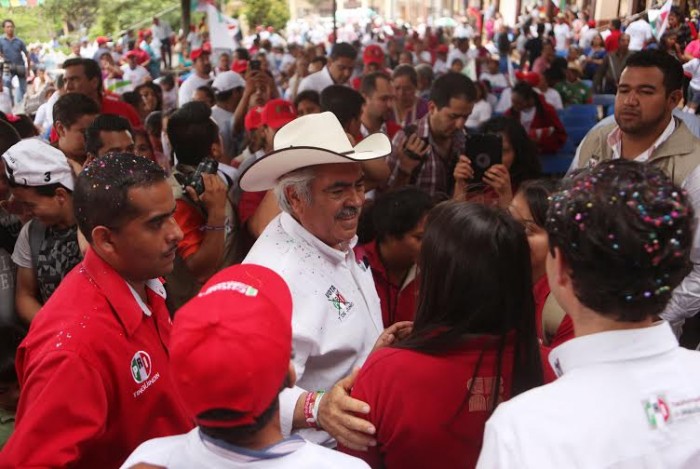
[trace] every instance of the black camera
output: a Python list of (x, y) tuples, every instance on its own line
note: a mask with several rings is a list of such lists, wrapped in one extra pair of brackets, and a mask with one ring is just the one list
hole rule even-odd
[(481, 182), (486, 171), (493, 165), (502, 163), (502, 137), (497, 134), (491, 134), (481, 133), (467, 136), (464, 153), (471, 161), (472, 167), (474, 174), (472, 181), (477, 182)]
[(218, 168), (218, 162), (210, 158), (206, 158), (199, 163), (194, 172), (189, 175), (186, 180), (184, 185), (192, 187), (196, 191), (197, 195), (201, 195), (205, 189), (202, 174), (217, 174)]

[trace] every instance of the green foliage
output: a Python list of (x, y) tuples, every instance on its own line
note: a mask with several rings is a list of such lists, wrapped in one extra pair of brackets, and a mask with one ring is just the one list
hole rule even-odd
[(287, 0), (246, 0), (243, 11), (246, 17), (249, 26), (252, 28), (259, 26), (272, 26), (279, 31), (284, 28), (290, 16)]
[(176, 33), (180, 27), (181, 17), (180, 5), (186, 2), (189, 9), (189, 0), (46, 0), (43, 5), (31, 8), (23, 7), (0, 8), (0, 17), (13, 19), (17, 28), (17, 35), (26, 42), (47, 41), (54, 36), (64, 35), (60, 42), (67, 42), (69, 38), (74, 40), (86, 32), (89, 37), (115, 34), (128, 27), (142, 28), (150, 27), (152, 16), (174, 6), (169, 13), (161, 16), (162, 20), (169, 22)]
[(44, 42), (49, 40), (54, 36), (59, 34), (62, 28), (60, 22), (54, 21), (51, 17), (47, 16), (42, 8), (11, 7), (9, 8), (0, 8), (0, 18), (11, 18), (15, 22), (16, 28), (16, 35), (27, 43), (39, 41)]

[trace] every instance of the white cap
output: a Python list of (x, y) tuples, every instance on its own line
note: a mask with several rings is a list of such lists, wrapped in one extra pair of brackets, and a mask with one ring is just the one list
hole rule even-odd
[(37, 138), (23, 140), (12, 146), (2, 155), (5, 165), (5, 170), (8, 178), (16, 184), (27, 186), (44, 186), (59, 183), (72, 191), (74, 187), (74, 175), (67, 158), (62, 152)]
[(218, 74), (215, 78), (211, 86), (219, 92), (224, 92), (240, 87), (245, 87), (245, 80), (241, 76), (241, 75), (233, 71), (226, 71)]

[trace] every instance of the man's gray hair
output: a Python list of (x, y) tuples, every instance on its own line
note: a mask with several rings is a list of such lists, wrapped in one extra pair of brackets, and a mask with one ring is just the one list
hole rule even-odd
[(315, 175), (315, 171), (313, 167), (306, 167), (291, 172), (281, 177), (274, 189), (275, 194), (279, 205), (282, 211), (293, 214), (291, 205), (286, 196), (286, 189), (291, 187), (298, 196), (308, 204), (311, 204), (311, 184)]

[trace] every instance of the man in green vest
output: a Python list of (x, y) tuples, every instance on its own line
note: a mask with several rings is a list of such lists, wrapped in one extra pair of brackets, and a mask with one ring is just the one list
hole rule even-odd
[[(620, 158), (654, 165), (661, 169), (678, 185), (687, 190), (697, 217), (700, 212), (700, 172), (697, 168), (700, 163), (700, 142), (680, 119), (673, 116), (672, 112), (679, 104), (682, 98), (683, 69), (680, 63), (667, 53), (656, 50), (644, 50), (630, 56), (621, 75), (615, 102), (615, 123), (594, 128), (582, 142), (570, 170), (591, 167), (601, 161)], [(661, 316), (678, 327), (684, 319), (694, 316), (700, 309), (700, 242), (696, 235), (691, 257), (694, 267), (692, 271), (674, 291), (672, 298)]]

